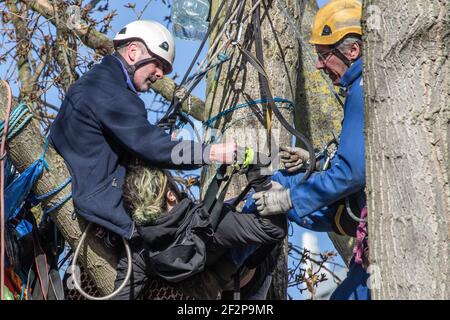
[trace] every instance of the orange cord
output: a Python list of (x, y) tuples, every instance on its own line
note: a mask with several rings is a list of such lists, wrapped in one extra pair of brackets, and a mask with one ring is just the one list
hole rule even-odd
[(7, 89), (7, 102), (4, 127), (0, 151), (1, 162), (0, 175), (0, 204), (1, 208), (0, 217), (1, 222), (0, 231), (1, 235), (0, 264), (0, 300), (4, 300), (4, 289), (5, 257), (5, 239), (4, 235), (5, 231), (5, 211), (4, 207), (5, 201), (4, 191), (5, 177), (5, 166), (4, 168), (6, 151), (5, 152), (7, 135), (8, 131), (12, 100), (11, 89), (7, 82), (3, 80), (1, 81)]

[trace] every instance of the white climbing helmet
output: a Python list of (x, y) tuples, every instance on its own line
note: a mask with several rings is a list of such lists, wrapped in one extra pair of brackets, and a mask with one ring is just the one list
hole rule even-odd
[(160, 58), (164, 64), (164, 73), (167, 74), (172, 72), (175, 55), (175, 45), (174, 40), (169, 30), (161, 24), (155, 21), (145, 20), (138, 20), (130, 23), (123, 27), (116, 35), (113, 40), (114, 46), (116, 49), (124, 44), (134, 40), (141, 40), (146, 45), (148, 50)]

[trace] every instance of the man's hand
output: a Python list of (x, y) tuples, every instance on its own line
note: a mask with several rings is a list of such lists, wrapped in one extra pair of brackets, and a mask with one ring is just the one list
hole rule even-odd
[(209, 159), (212, 163), (213, 162), (225, 164), (234, 164), (236, 160), (237, 156), (237, 146), (236, 142), (231, 142), (219, 144), (215, 144), (211, 145), (211, 146), (209, 154)]
[(257, 207), (258, 212), (262, 216), (267, 216), (279, 214), (283, 213), (287, 213), (292, 207), (290, 196), (290, 190), (283, 187), (278, 183), (272, 180), (272, 188), (267, 191), (258, 192), (253, 194), (253, 198)]
[[(301, 148), (293, 147), (286, 147), (280, 146), (281, 151), (279, 153), (282, 163), (284, 163), (286, 170), (291, 173), (294, 173), (298, 171), (303, 168), (306, 168), (306, 164), (308, 163), (310, 158), (307, 150)], [(320, 162), (316, 162), (315, 168), (317, 171), (317, 167)]]

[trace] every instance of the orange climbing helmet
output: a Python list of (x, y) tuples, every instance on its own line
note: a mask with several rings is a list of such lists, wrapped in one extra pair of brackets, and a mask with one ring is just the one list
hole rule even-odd
[(309, 43), (316, 45), (334, 45), (349, 34), (357, 34), (362, 35), (361, 23), (362, 9), (361, 1), (355, 0), (332, 0), (317, 12), (313, 24), (311, 37)]

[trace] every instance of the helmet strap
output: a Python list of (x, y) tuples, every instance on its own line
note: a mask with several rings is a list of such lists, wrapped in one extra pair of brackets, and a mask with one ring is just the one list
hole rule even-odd
[(347, 58), (335, 45), (332, 50), (333, 54), (334, 54), (349, 68), (351, 67), (352, 63), (352, 61)]
[(154, 58), (149, 58), (143, 59), (137, 62), (133, 65), (131, 65), (127, 62), (123, 56), (116, 51), (116, 52), (113, 53), (114, 56), (121, 60), (124, 65), (126, 70), (133, 85), (135, 85), (134, 80), (134, 75), (137, 69), (138, 69), (158, 59)]
[(134, 71), (133, 73), (138, 69), (150, 63), (159, 60), (155, 58), (145, 58), (147, 59), (143, 59), (135, 63), (132, 67), (134, 67)]
[(134, 85), (134, 83), (133, 78), (134, 80), (134, 74), (136, 70), (135, 66), (133, 65), (128, 64), (128, 63), (123, 56), (116, 51), (112, 54), (119, 59), (124, 65), (127, 72), (129, 76)]

